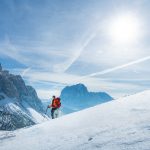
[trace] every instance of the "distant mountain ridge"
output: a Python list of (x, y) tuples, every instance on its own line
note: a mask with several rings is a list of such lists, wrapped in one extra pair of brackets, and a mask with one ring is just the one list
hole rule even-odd
[(43, 105), (41, 101), (38, 97), (36, 92), (34, 88), (30, 86), (25, 85), (25, 83), (20, 75), (14, 75), (9, 73), (9, 71), (5, 70), (2, 69), (1, 64), (0, 66), (0, 121), (0, 130), (12, 130), (23, 127), (35, 124), (40, 121), (37, 119), (39, 118), (44, 118), (44, 110)]
[(114, 99), (110, 96), (110, 95), (105, 92), (89, 92), (86, 86), (85, 85), (80, 83), (75, 85), (65, 87), (62, 91), (60, 97), (62, 102), (68, 111), (69, 113), (69, 109), (73, 111), (80, 110), (86, 108), (102, 103), (112, 100)]

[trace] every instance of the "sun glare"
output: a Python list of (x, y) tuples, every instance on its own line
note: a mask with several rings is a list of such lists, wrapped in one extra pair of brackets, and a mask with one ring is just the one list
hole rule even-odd
[(125, 44), (123, 43), (127, 44), (131, 43), (136, 42), (137, 38), (138, 40), (139, 35), (139, 31), (140, 31), (139, 27), (139, 23), (138, 19), (135, 15), (129, 14), (121, 15), (121, 14), (111, 19), (110, 23), (108, 28), (109, 36), (113, 42), (114, 42), (118, 44)]

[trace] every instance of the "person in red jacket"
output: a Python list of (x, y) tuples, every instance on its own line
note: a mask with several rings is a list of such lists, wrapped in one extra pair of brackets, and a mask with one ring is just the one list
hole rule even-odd
[(48, 106), (48, 108), (52, 108), (51, 111), (51, 115), (52, 119), (54, 119), (58, 117), (58, 109), (59, 109), (61, 105), (60, 98), (58, 97), (57, 99), (54, 95), (52, 101), (51, 105)]

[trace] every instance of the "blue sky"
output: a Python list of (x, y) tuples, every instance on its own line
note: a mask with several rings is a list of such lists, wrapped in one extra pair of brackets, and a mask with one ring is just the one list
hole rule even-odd
[(105, 91), (116, 97), (134, 93), (144, 90), (149, 89), (150, 85), (150, 44), (150, 33), (149, 29), (150, 23), (150, 4), (149, 0), (80, 0), (0, 0), (0, 61), (5, 69), (9, 69), (13, 73), (22, 75), (27, 84), (31, 84), (36, 89), (39, 96), (43, 99), (49, 98), (53, 94), (59, 95), (59, 93), (64, 86), (79, 83), (83, 83), (92, 91)]

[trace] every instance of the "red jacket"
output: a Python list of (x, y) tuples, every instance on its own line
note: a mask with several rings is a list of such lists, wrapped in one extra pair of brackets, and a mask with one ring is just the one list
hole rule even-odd
[(50, 107), (55, 108), (60, 108), (61, 105), (60, 98), (56, 98), (52, 100), (52, 105), (51, 103)]

